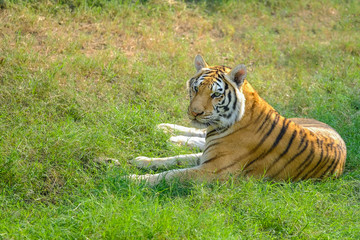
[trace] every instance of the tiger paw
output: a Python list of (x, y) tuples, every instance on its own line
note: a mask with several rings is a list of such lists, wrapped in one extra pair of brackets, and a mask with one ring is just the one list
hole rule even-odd
[(158, 125), (157, 124), (157, 128), (161, 130), (165, 133), (172, 134), (174, 133), (176, 128), (173, 126), (176, 124), (162, 123)]
[(151, 158), (146, 157), (142, 156), (139, 156), (134, 159), (130, 160), (129, 163), (139, 168), (150, 168), (151, 166)]
[(127, 176), (125, 177), (127, 177), (132, 181), (139, 183), (144, 182), (149, 185), (152, 186), (153, 186), (159, 183), (160, 180), (159, 175), (160, 174), (150, 174), (140, 175), (132, 174)]

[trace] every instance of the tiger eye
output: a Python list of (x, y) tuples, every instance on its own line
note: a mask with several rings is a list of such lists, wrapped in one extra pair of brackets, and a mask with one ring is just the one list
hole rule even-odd
[(216, 92), (212, 94), (212, 95), (213, 98), (217, 98), (223, 95), (219, 92)]

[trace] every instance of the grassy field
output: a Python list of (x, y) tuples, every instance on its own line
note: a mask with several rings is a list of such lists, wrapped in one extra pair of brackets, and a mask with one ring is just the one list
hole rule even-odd
[[(360, 239), (360, 2), (355, 0), (341, 1), (315, 1), (245, 0), (241, 2), (228, 0), (218, 1), (170, 1), (60, 0), (34, 1), (0, 0), (0, 239)], [(277, 183), (251, 179), (232, 179), (219, 183), (181, 183), (162, 184), (154, 188), (130, 182), (122, 177), (134, 173), (139, 174), (147, 172), (129, 165), (127, 161), (137, 156), (167, 156), (191, 152), (188, 148), (168, 144), (169, 136), (156, 129), (157, 124), (166, 122), (189, 125), (186, 115), (188, 100), (185, 83), (194, 74), (193, 59), (198, 52), (202, 54), (208, 63), (232, 66), (242, 63), (248, 67), (248, 80), (266, 100), (285, 116), (314, 118), (329, 124), (343, 136), (348, 148), (346, 171), (340, 179), (315, 182)], [(98, 163), (93, 160), (104, 156), (120, 159), (120, 167)]]

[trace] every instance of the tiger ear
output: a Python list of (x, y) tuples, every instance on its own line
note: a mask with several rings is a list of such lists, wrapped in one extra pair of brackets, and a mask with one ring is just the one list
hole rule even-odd
[(247, 71), (245, 65), (241, 64), (242, 65), (238, 65), (234, 68), (231, 71), (228, 75), (229, 75), (230, 79), (236, 83), (239, 88), (243, 83), (246, 77), (247, 73)]
[(208, 66), (208, 65), (205, 61), (201, 55), (197, 55), (195, 58), (195, 62), (194, 62), (196, 70), (199, 71), (203, 68), (207, 68)]

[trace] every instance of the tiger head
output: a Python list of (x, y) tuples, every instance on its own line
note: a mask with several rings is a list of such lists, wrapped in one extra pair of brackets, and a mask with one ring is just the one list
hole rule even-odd
[(187, 84), (190, 97), (190, 104), (188, 108), (188, 115), (193, 125), (198, 128), (206, 128), (210, 126), (216, 129), (220, 129), (227, 128), (242, 118), (245, 110), (245, 98), (242, 90), (242, 86), (245, 80), (246, 74), (246, 67), (243, 65), (238, 65), (233, 69), (223, 66), (209, 66), (199, 54), (195, 58), (195, 66), (197, 73), (189, 80)]

